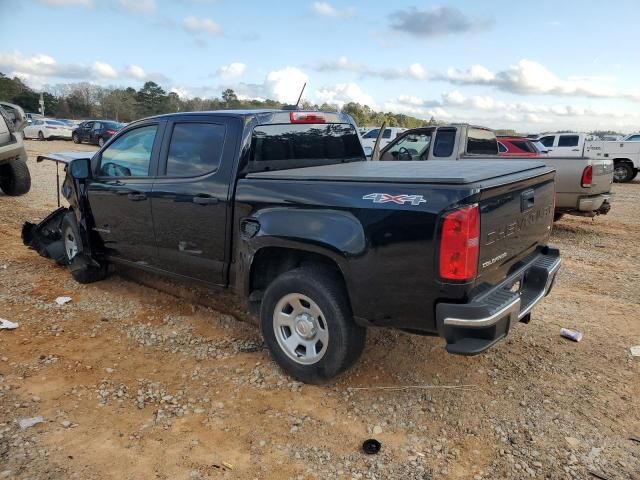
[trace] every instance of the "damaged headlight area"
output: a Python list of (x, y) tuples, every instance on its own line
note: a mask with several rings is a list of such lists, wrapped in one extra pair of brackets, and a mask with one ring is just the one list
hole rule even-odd
[(65, 254), (63, 237), (62, 236), (62, 222), (64, 217), (69, 211), (67, 208), (61, 207), (49, 214), (42, 222), (35, 224), (29, 222), (25, 222), (22, 229), (22, 239), (24, 244), (31, 249), (37, 251), (39, 255), (53, 260), (59, 265), (68, 265), (67, 257)]

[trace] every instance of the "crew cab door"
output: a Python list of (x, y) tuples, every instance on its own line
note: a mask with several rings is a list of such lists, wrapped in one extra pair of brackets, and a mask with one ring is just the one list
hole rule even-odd
[(94, 177), (88, 187), (88, 199), (94, 222), (94, 229), (102, 239), (108, 255), (114, 258), (151, 267), (157, 263), (157, 254), (151, 212), (151, 195), (153, 180), (156, 170), (163, 123), (156, 120), (144, 123), (137, 124), (119, 134), (116, 139), (94, 157)]
[(234, 171), (236, 146), (241, 125), (240, 119), (220, 116), (206, 117), (199, 115), (169, 121), (161, 150), (158, 177), (155, 181), (151, 203), (160, 268), (173, 273), (218, 285), (226, 283), (226, 267), (229, 261), (227, 252), (228, 224), (231, 213), (231, 188)]

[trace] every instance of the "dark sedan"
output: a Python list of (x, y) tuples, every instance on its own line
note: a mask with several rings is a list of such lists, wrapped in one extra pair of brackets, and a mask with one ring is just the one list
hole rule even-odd
[(73, 131), (72, 136), (74, 143), (79, 143), (86, 142), (101, 146), (125, 125), (118, 122), (105, 120), (84, 121)]

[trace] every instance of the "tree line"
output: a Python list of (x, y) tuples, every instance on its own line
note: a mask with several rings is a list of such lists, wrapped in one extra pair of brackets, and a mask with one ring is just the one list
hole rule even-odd
[[(174, 92), (167, 92), (155, 82), (148, 81), (140, 88), (104, 87), (86, 82), (63, 84), (45, 87), (42, 93), (46, 115), (52, 117), (76, 119), (97, 118), (128, 122), (153, 115), (183, 111), (199, 111), (233, 109), (272, 108), (282, 108), (284, 104), (274, 100), (259, 100), (239, 99), (235, 92), (229, 88), (221, 93), (220, 97), (208, 98), (183, 98)], [(409, 128), (438, 124), (435, 120), (425, 121), (408, 115), (374, 111), (368, 106), (352, 102), (344, 105), (341, 111), (351, 115), (358, 126), (378, 126), (385, 122), (390, 126)], [(40, 94), (16, 77), (10, 78), (0, 72), (0, 100), (17, 104), (28, 112), (38, 113)], [(336, 105), (326, 103), (319, 105), (304, 101), (301, 108), (319, 110), (331, 112), (341, 110)]]

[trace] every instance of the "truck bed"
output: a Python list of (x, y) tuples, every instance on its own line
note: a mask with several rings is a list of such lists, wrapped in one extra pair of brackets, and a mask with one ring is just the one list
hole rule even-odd
[(357, 162), (254, 173), (248, 174), (247, 178), (256, 179), (298, 180), (313, 181), (351, 181), (385, 183), (424, 183), (466, 185), (515, 174), (526, 173), (530, 175), (535, 175), (547, 173), (551, 170), (540, 161), (523, 161), (513, 162), (501, 160), (489, 160), (485, 161), (471, 160), (460, 160), (454, 167), (450, 161), (404, 161), (382, 162)]

